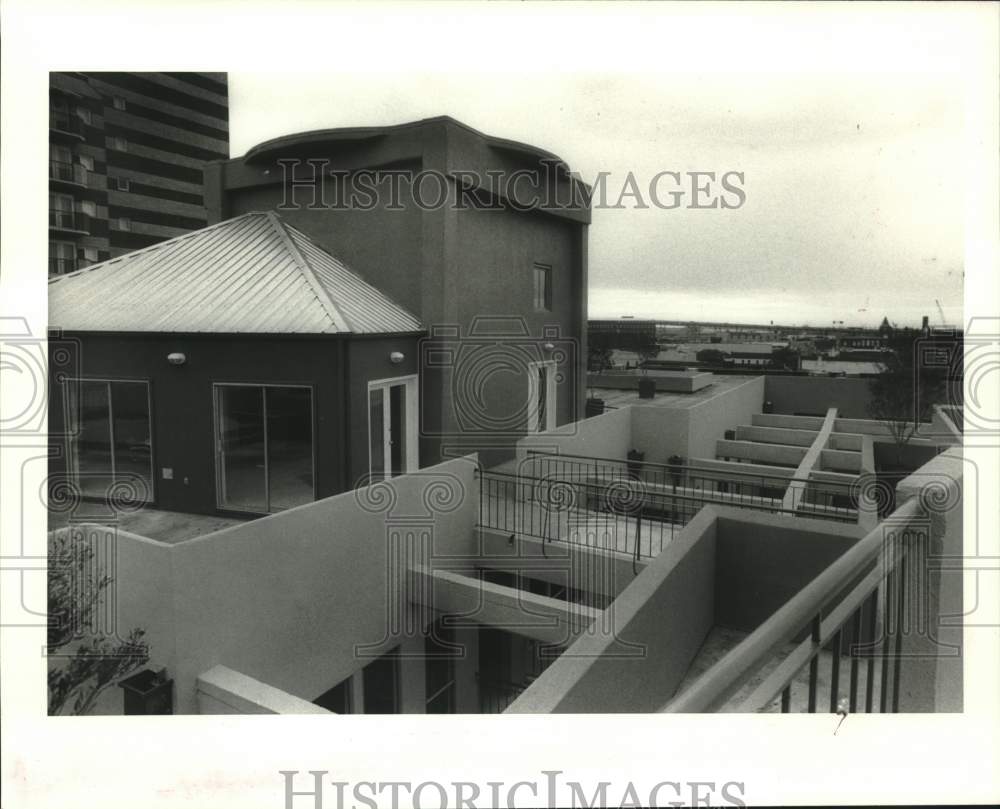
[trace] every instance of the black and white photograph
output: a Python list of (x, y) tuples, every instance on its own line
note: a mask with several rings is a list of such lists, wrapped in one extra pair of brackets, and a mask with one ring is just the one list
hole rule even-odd
[(6, 3), (4, 7), (0, 375), (4, 806), (275, 807), (704, 806), (1000, 802), (1000, 545), (995, 494), (1000, 488), (1000, 7), (986, 3), (338, 3)]

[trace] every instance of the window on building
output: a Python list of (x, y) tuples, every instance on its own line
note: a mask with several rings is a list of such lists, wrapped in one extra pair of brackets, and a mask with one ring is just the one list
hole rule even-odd
[(62, 146), (50, 146), (50, 169), (49, 176), (53, 179), (65, 181), (74, 181), (73, 153), (70, 149)]
[(74, 131), (71, 121), (70, 107), (67, 97), (60, 95), (52, 95), (50, 103), (50, 126), (54, 129), (62, 131)]
[(82, 379), (66, 384), (65, 415), (69, 436), (68, 456), (70, 476), (82, 494), (87, 496), (104, 497), (114, 485), (117, 492), (137, 502), (152, 500), (153, 485), (149, 390), (148, 383), (141, 381), (130, 381)]
[(533, 267), (534, 287), (534, 309), (537, 311), (551, 311), (552, 307), (552, 268), (550, 265), (535, 263)]
[(68, 164), (72, 164), (73, 160), (73, 153), (68, 147), (53, 145), (50, 148), (50, 159), (53, 161)]
[(97, 210), (96, 204), (92, 201), (86, 200), (80, 202), (80, 212), (88, 216), (92, 217), (96, 216)]
[(112, 224), (115, 229), (121, 231), (131, 231), (131, 219), (124, 217), (119, 217), (112, 220)]
[[(502, 713), (517, 697), (523, 690), (523, 685), (516, 682), (513, 657), (514, 640), (513, 635), (506, 631), (480, 624), (479, 630), (477, 678), (481, 713), (492, 714)], [(516, 579), (508, 583), (502, 579), (495, 582), (517, 588)]]
[(396, 714), (401, 712), (400, 674), (399, 646), (368, 664), (362, 672), (363, 682), (363, 701), (365, 714)]
[(220, 508), (255, 513), (271, 513), (310, 502), (314, 499), (312, 390), (307, 387), (285, 387), (233, 384), (217, 384), (215, 390), (218, 504)]
[(77, 117), (84, 123), (88, 125), (92, 124), (92, 118), (90, 110), (84, 107), (76, 107), (75, 112)]
[(79, 155), (78, 160), (81, 166), (82, 166), (88, 171), (94, 171), (94, 160), (92, 156), (86, 155)]
[(75, 271), (77, 267), (75, 248), (74, 244), (70, 242), (51, 241), (49, 244), (49, 275), (61, 275), (66, 273)]
[(74, 225), (74, 202), (72, 196), (64, 194), (49, 193), (49, 224), (53, 227), (73, 229)]
[(349, 677), (337, 685), (325, 692), (313, 701), (314, 704), (338, 714), (351, 714), (352, 692), (352, 679)]
[(128, 178), (120, 177), (116, 176), (114, 179), (116, 190), (126, 192), (130, 191), (130, 181)]
[(118, 136), (113, 136), (108, 138), (107, 145), (108, 143), (108, 148), (119, 151), (128, 151), (128, 145), (125, 138)]
[(425, 641), (426, 668), (425, 673), (425, 713), (430, 714), (447, 714), (455, 712), (455, 695), (454, 628), (445, 624), (442, 618), (432, 624)]
[(114, 96), (112, 100), (114, 109), (124, 111), (126, 108), (126, 99), (120, 96)]
[(78, 267), (81, 268), (97, 263), (99, 259), (99, 252), (97, 248), (91, 247), (82, 247), (77, 252), (77, 259)]

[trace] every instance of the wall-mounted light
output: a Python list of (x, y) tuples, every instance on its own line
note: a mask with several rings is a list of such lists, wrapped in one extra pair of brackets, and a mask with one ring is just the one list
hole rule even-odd
[(405, 358), (403, 353), (398, 351), (394, 351), (389, 354), (390, 361), (394, 364), (398, 364), (402, 362)]
[(167, 358), (168, 362), (173, 365), (183, 365), (186, 361), (186, 354), (179, 352), (173, 352), (169, 354), (168, 353)]
[(543, 344), (543, 349), (546, 351), (552, 351), (555, 347), (553, 343), (549, 342), (545, 342), (547, 343)]

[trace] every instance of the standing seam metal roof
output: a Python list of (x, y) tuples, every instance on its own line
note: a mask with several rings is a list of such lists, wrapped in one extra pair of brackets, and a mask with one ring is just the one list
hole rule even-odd
[(339, 334), (406, 333), (424, 330), (418, 319), (272, 212), (254, 212), (49, 280), (49, 319), (52, 327), (75, 331)]

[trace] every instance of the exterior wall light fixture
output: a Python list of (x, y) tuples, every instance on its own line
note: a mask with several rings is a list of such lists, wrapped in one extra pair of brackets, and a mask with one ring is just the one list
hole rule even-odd
[(394, 351), (389, 354), (389, 360), (394, 364), (398, 364), (402, 362), (405, 357), (403, 353), (398, 351)]
[(554, 348), (554, 344), (550, 342), (546, 342), (543, 346), (544, 350), (547, 351), (551, 352)]
[(167, 358), (168, 362), (173, 365), (183, 365), (186, 361), (186, 354), (179, 352), (173, 352), (169, 354), (168, 353)]

